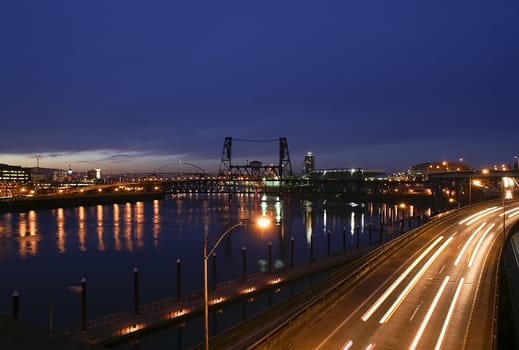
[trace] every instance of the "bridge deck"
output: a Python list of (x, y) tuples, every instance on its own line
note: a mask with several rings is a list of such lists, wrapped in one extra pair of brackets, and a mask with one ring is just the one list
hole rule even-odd
[[(167, 298), (153, 303), (141, 306), (137, 315), (130, 311), (110, 315), (88, 322), (87, 331), (76, 329), (72, 330), (69, 335), (83, 342), (93, 344), (111, 344), (128, 337), (167, 325), (198, 314), (203, 312), (203, 292), (198, 292), (178, 302), (176, 297)], [(300, 264), (294, 267), (271, 273), (266, 272), (248, 276), (245, 282), (241, 280), (233, 280), (218, 286), (216, 291), (209, 291), (209, 305), (219, 305), (245, 298), (289, 282), (297, 280), (334, 267), (352, 260), (377, 247), (377, 244), (350, 251), (337, 255), (321, 258), (317, 261)]]

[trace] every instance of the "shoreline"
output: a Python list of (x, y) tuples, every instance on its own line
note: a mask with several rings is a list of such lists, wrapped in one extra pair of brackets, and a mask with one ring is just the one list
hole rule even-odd
[[(130, 202), (167, 199), (167, 194), (161, 191), (148, 191), (144, 192), (118, 193), (114, 192), (98, 194), (98, 193), (75, 195), (58, 195), (35, 197), (15, 198), (4, 200), (0, 200), (0, 213), (13, 212), (23, 212), (31, 210), (67, 208), (85, 206), (101, 205)], [(424, 206), (430, 206), (438, 210), (443, 210), (452, 209), (453, 206), (445, 200), (439, 200), (429, 195), (380, 194), (340, 193), (335, 194), (323, 193), (282, 192), (277, 194), (283, 198), (288, 198), (298, 200), (321, 200), (328, 206), (332, 207), (338, 204), (350, 201), (363, 203), (370, 202), (379, 203), (398, 204), (403, 202), (411, 205)]]
[(48, 209), (65, 208), (84, 206), (89, 206), (103, 204), (134, 202), (138, 201), (147, 200), (164, 199), (165, 197), (162, 192), (148, 192), (144, 193), (102, 194), (91, 195), (69, 196), (35, 197), (30, 198), (18, 199), (17, 198), (3, 201), (0, 201), (0, 212), (22, 212), (31, 210)]
[[(113, 193), (97, 194), (68, 195), (37, 197), (17, 198), (0, 201), (0, 213), (13, 212), (22, 212), (32, 210), (47, 209), (66, 208), (84, 206), (101, 205), (161, 199), (167, 199), (166, 194), (162, 192), (126, 193), (117, 194)], [(289, 197), (294, 199), (307, 200), (324, 200), (330, 206), (347, 201), (366, 202), (386, 202), (392, 204), (404, 202), (415, 205), (428, 205), (436, 207), (447, 207), (448, 203), (435, 203), (435, 200), (430, 196), (412, 195), (406, 196), (401, 194), (397, 195), (379, 194), (347, 194), (343, 193), (334, 195), (328, 194), (286, 192), (281, 194), (281, 197)]]

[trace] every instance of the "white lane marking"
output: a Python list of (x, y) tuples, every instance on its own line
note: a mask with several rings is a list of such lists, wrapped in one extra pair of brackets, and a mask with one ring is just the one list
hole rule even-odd
[(412, 321), (416, 315), (416, 314), (423, 304), (423, 302), (420, 302), (420, 303), (415, 309), (410, 318), (410, 321)]

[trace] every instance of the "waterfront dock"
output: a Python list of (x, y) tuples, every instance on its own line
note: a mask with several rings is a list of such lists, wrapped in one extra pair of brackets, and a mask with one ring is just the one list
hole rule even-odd
[[(202, 314), (204, 308), (203, 291), (197, 291), (179, 301), (177, 297), (171, 297), (138, 307), (138, 315), (133, 310), (105, 316), (88, 322), (85, 330), (78, 328), (70, 330), (67, 335), (84, 343), (109, 345), (155, 329), (175, 323), (196, 315)], [(209, 308), (220, 307), (225, 304), (243, 299), (251, 298), (258, 294), (306, 277), (338, 267), (356, 259), (377, 247), (377, 245), (370, 246), (336, 255), (321, 258), (317, 261), (310, 261), (291, 268), (287, 268), (270, 273), (264, 272), (247, 276), (246, 280), (234, 280), (218, 285), (215, 291), (209, 291)]]

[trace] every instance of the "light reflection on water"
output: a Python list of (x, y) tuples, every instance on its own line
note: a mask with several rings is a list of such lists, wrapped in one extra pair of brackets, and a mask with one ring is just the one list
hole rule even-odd
[[(290, 241), (295, 238), (295, 264), (309, 261), (309, 246), (313, 236), (314, 255), (318, 259), (327, 255), (327, 235), (331, 234), (332, 251), (339, 254), (343, 248), (343, 231), (349, 228), (353, 236), (357, 226), (361, 231), (361, 244), (367, 244), (366, 225), (378, 226), (380, 222), (389, 223), (412, 213), (418, 215), (427, 211), (411, 206), (402, 207), (369, 203), (355, 206), (341, 203), (325, 206), (319, 202), (292, 200), (279, 201), (276, 197), (235, 196), (230, 203), (227, 196), (192, 196), (180, 199), (106, 205), (0, 214), (0, 314), (10, 314), (10, 295), (15, 288), (21, 293), (21, 319), (47, 327), (49, 306), (54, 306), (54, 328), (79, 325), (79, 302), (77, 296), (67, 292), (67, 286), (77, 285), (82, 277), (87, 277), (89, 293), (89, 319), (131, 309), (132, 301), (132, 268), (138, 265), (140, 272), (142, 304), (177, 294), (176, 267), (177, 258), (182, 264), (181, 292), (184, 298), (191, 292), (202, 288), (202, 244), (204, 235), (212, 236), (239, 219), (265, 215), (274, 219), (274, 225), (266, 230), (249, 225), (239, 227), (224, 239), (217, 250), (217, 281), (242, 278), (241, 260), (242, 248), (246, 246), (248, 262), (247, 273), (256, 273), (265, 270), (269, 242), (273, 243), (273, 256), (276, 266), (288, 266), (291, 254)], [(354, 249), (355, 241), (352, 235), (347, 242), (348, 249)]]

